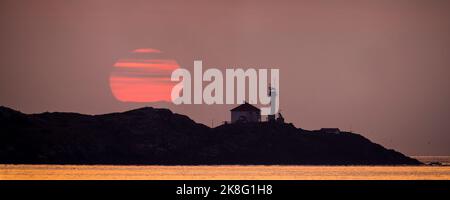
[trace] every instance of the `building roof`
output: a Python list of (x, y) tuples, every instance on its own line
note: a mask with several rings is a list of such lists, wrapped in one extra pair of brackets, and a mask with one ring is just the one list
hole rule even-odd
[(327, 133), (333, 133), (337, 134), (340, 133), (340, 129), (338, 128), (321, 128), (320, 131)]
[(260, 112), (260, 109), (246, 102), (245, 103), (238, 106), (230, 110), (233, 111), (256, 111)]

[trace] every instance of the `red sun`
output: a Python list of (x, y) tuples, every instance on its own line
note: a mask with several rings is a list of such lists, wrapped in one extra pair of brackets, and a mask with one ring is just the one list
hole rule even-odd
[(125, 102), (146, 102), (171, 101), (171, 91), (173, 87), (177, 82), (170, 81), (172, 71), (180, 67), (174, 59), (165, 58), (163, 53), (160, 50), (148, 48), (134, 49), (126, 58), (119, 59), (114, 65), (114, 68), (109, 79), (111, 91), (117, 100)]

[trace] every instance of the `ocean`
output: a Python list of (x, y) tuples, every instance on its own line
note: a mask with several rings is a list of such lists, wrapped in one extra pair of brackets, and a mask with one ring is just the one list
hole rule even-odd
[(442, 166), (287, 166), (269, 165), (271, 166), (257, 165), (244, 166), (238, 165), (214, 166), (133, 166), (101, 165), (26, 165), (4, 164), (0, 165), (0, 180), (107, 180), (211, 180), (256, 180), (260, 179), (277, 180), (450, 180), (450, 156), (421, 156), (416, 158), (425, 163), (434, 162), (439, 162), (443, 164)]

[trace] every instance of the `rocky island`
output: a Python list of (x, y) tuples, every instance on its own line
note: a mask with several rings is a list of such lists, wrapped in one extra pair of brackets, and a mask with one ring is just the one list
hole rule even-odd
[(0, 107), (0, 163), (11, 164), (98, 164), (143, 165), (420, 165), (421, 163), (394, 150), (387, 149), (380, 145), (372, 142), (358, 134), (347, 132), (331, 133), (325, 130), (310, 131), (298, 128), (291, 124), (263, 122), (259, 123), (240, 123), (226, 124), (213, 128), (195, 122), (186, 116), (174, 113), (167, 109), (159, 109), (147, 107), (120, 113), (115, 113), (99, 115), (86, 115), (75, 113), (53, 113), (27, 114), (5, 107)]

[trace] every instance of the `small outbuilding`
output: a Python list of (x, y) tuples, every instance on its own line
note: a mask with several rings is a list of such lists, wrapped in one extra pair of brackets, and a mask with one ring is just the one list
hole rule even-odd
[(339, 128), (321, 128), (320, 131), (325, 133), (332, 134), (340, 134), (341, 132)]

